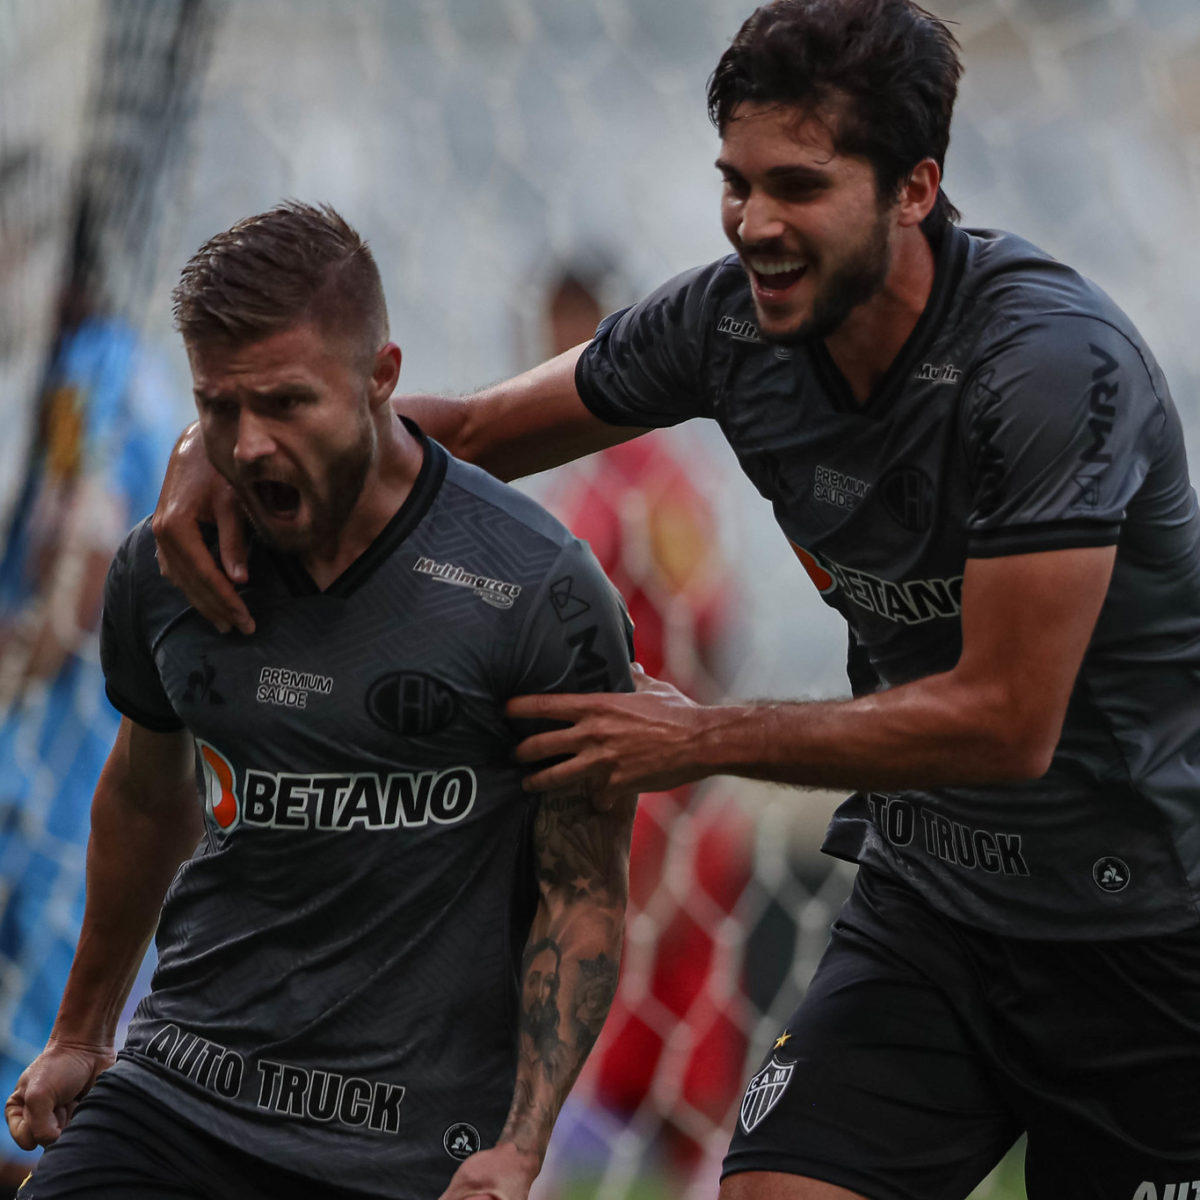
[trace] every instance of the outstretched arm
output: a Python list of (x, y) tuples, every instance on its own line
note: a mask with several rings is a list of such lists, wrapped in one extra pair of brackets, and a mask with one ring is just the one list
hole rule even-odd
[[(508, 480), (542, 471), (631, 438), (642, 430), (610, 425), (594, 416), (579, 397), (574, 380), (575, 365), (584, 347), (580, 345), (521, 375), (465, 397), (415, 395), (395, 397), (394, 404), (457, 457), (475, 463), (501, 479)], [(247, 634), (254, 632), (253, 620), (233, 585), (247, 578), (243, 517), (229, 486), (209, 464), (195, 424), (183, 433), (172, 454), (152, 522), (162, 573), (184, 592), (194, 607), (223, 633), (234, 627)], [(197, 528), (200, 521), (217, 522), (221, 564), (215, 563)]]
[(599, 1034), (616, 992), (627, 892), (628, 853), (636, 798), (626, 797), (610, 811), (596, 812), (582, 791), (574, 790), (543, 794), (533, 830), (539, 877), (540, 900), (523, 957), (520, 1048), (514, 1097), (498, 1144), (467, 1159), (455, 1174), (442, 1200), (488, 1197), (494, 1200), (524, 1200), (544, 1158), (551, 1130), (567, 1094)]
[(580, 398), (575, 383), (575, 366), (587, 343), (573, 348), (520, 375), (465, 397), (407, 396), (397, 397), (397, 410), (415, 419), (422, 429), (455, 455), (482, 467), (504, 481), (535, 474), (629, 439), (645, 430), (608, 424), (593, 415)]
[(529, 763), (561, 758), (525, 781), (530, 789), (586, 785), (599, 799), (606, 790), (663, 790), (715, 774), (732, 774), (795, 785), (890, 789), (911, 786), (963, 785), (1035, 778), (1047, 771), (1061, 732), (1071, 692), (1109, 584), (1116, 548), (1108, 546), (970, 560), (964, 577), (961, 656), (952, 669), (858, 699), (811, 703), (777, 702), (700, 706), (667, 685), (641, 675), (634, 695), (529, 695), (508, 702), (509, 717), (572, 723), (534, 736), (520, 744), (516, 756)]
[(52, 1033), (46, 1048), (23, 1073), (5, 1107), (11, 1136), (26, 1151), (55, 1141), (97, 1076), (114, 1061), (114, 1040), (119, 1016), (155, 927), (165, 892), (180, 862), (195, 848), (202, 829), (195, 788), (191, 737), (184, 731), (166, 734), (152, 732), (124, 718), (94, 794), (87, 860), (87, 899), (80, 938)]

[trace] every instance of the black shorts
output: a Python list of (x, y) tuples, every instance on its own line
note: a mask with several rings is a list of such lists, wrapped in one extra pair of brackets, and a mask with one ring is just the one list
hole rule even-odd
[(101, 1076), (57, 1142), (45, 1150), (30, 1180), (17, 1191), (18, 1200), (284, 1200), (367, 1200), (366, 1194), (319, 1183), (270, 1165), (178, 1118), (134, 1087), (108, 1076)]
[(1028, 1135), (1026, 1177), (1029, 1200), (1193, 1200), (1200, 1195), (1200, 930), (1160, 937), (1096, 942), (1054, 942), (995, 937), (934, 912), (903, 884), (862, 869), (805, 998), (748, 1086), (723, 1172), (767, 1171), (812, 1176), (879, 1200), (962, 1200), (1024, 1130)]

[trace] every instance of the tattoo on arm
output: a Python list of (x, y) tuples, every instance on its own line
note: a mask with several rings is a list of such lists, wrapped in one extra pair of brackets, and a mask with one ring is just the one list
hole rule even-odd
[(576, 1007), (573, 1015), (575, 1043), (579, 1050), (581, 1059), (588, 1054), (597, 1039), (615, 995), (618, 979), (619, 963), (602, 953), (596, 959), (579, 959), (580, 987), (576, 997)]
[(589, 899), (602, 904), (623, 903), (628, 852), (628, 830), (631, 819), (624, 814), (595, 812), (582, 790), (544, 795), (535, 818), (534, 839), (539, 859), (542, 886), (561, 890), (574, 900)]
[(544, 1146), (559, 1107), (596, 1040), (615, 995), (627, 889), (628, 846), (632, 824), (632, 807), (598, 813), (581, 791), (543, 795), (535, 820), (533, 832), (542, 901), (523, 959), (518, 1082), (504, 1137), (530, 1149)]

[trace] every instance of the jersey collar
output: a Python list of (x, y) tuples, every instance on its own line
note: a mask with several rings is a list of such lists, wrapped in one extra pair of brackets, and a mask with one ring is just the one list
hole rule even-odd
[(415, 422), (406, 417), (401, 417), (406, 428), (423, 449), (423, 460), (417, 476), (408, 495), (391, 519), (366, 550), (360, 555), (326, 589), (320, 589), (296, 556), (282, 553), (260, 543), (261, 550), (272, 557), (280, 577), (294, 596), (322, 594), (333, 596), (346, 596), (356, 591), (420, 524), (440, 489), (447, 470), (448, 453), (440, 444), (427, 437)]
[(915, 367), (941, 329), (942, 323), (961, 278), (969, 245), (969, 236), (955, 225), (947, 224), (940, 232), (929, 238), (935, 257), (935, 275), (929, 298), (914, 328), (884, 375), (863, 404), (859, 404), (845, 378), (830, 355), (822, 339), (813, 339), (806, 348), (813, 372), (832, 407), (840, 411), (862, 415), (878, 416), (887, 410), (909, 380)]

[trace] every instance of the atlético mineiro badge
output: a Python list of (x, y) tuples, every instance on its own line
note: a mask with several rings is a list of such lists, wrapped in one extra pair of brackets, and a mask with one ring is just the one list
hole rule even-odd
[(740, 1111), (740, 1121), (744, 1131), (749, 1134), (768, 1114), (780, 1100), (793, 1075), (795, 1063), (783, 1063), (773, 1055), (768, 1063), (749, 1081)]

